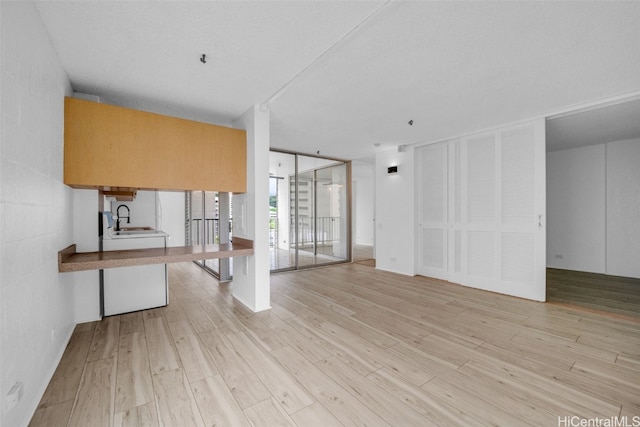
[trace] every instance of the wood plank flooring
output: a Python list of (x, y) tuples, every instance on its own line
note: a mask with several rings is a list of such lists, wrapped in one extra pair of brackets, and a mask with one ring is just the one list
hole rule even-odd
[(640, 416), (640, 319), (630, 314), (640, 312), (640, 303), (633, 292), (625, 303), (625, 314), (528, 301), (420, 277), (405, 277), (355, 263), (271, 276), (272, 309), (255, 315), (233, 299), (228, 285), (220, 285), (192, 263), (170, 265), (170, 306), (107, 318), (102, 321), (78, 325), (32, 421), (30, 426), (343, 426), (515, 425), (558, 426), (558, 417), (608, 418)]
[(550, 303), (582, 308), (588, 310), (606, 312), (640, 320), (640, 279), (558, 269), (547, 269), (547, 299)]

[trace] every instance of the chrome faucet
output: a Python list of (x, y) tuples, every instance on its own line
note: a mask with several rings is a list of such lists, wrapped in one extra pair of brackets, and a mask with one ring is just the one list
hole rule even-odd
[(127, 223), (128, 225), (130, 222), (130, 210), (128, 206), (124, 205), (119, 205), (121, 206), (118, 206), (116, 211), (117, 215), (116, 227), (116, 231), (120, 231), (120, 220), (126, 217), (121, 216), (119, 213), (120, 208), (124, 207), (127, 211), (127, 217), (126, 215)]

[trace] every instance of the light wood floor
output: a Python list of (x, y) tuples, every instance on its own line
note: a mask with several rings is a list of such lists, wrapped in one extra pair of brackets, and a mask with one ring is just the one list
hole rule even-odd
[[(295, 266), (296, 262), (295, 258), (296, 252), (294, 249), (289, 250), (277, 248), (270, 248), (270, 271), (291, 269)], [(315, 256), (312, 251), (300, 250), (298, 252), (298, 265), (301, 267), (306, 267), (332, 263), (342, 262), (346, 259), (335, 257), (330, 255), (324, 254), (320, 251)], [(329, 252), (329, 248), (325, 251)]]
[(372, 267), (375, 267), (376, 263), (374, 256), (373, 246), (361, 245), (353, 245), (353, 262), (356, 263)]
[(549, 303), (581, 308), (588, 310), (605, 312), (618, 315), (620, 317), (629, 317), (640, 320), (640, 279), (557, 269), (547, 269), (547, 299)]
[(232, 299), (228, 285), (220, 286), (194, 264), (171, 264), (170, 271), (171, 302), (169, 307), (107, 318), (100, 322), (78, 325), (61, 362), (30, 425), (35, 426), (140, 426), (144, 425), (203, 426), (340, 426), (516, 425), (559, 426), (558, 417), (610, 418), (640, 416), (640, 323), (636, 320), (508, 297), (420, 277), (405, 277), (356, 264), (350, 264), (272, 276), (272, 310), (254, 315)]

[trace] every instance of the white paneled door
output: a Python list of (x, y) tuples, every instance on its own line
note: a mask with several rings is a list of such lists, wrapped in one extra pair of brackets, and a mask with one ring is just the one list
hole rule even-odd
[(440, 143), (422, 147), (416, 150), (417, 161), (420, 166), (417, 170), (417, 176), (418, 228), (418, 273), (425, 276), (448, 280), (447, 254), (448, 250), (448, 220), (447, 169), (448, 147), (447, 143)]
[(418, 244), (418, 271), (422, 275), (444, 279), (465, 285), (525, 298), (544, 301), (546, 292), (545, 275), (545, 141), (544, 120), (536, 121), (456, 140), (417, 148)]

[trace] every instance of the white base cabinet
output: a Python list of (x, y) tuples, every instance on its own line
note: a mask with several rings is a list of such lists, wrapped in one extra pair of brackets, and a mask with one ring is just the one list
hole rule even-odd
[[(108, 316), (168, 305), (168, 285), (166, 264), (147, 265), (104, 269), (103, 294), (104, 316)], [(149, 237), (147, 238), (135, 238), (103, 240), (103, 251), (114, 250), (139, 249), (161, 247), (166, 247), (165, 237)]]

